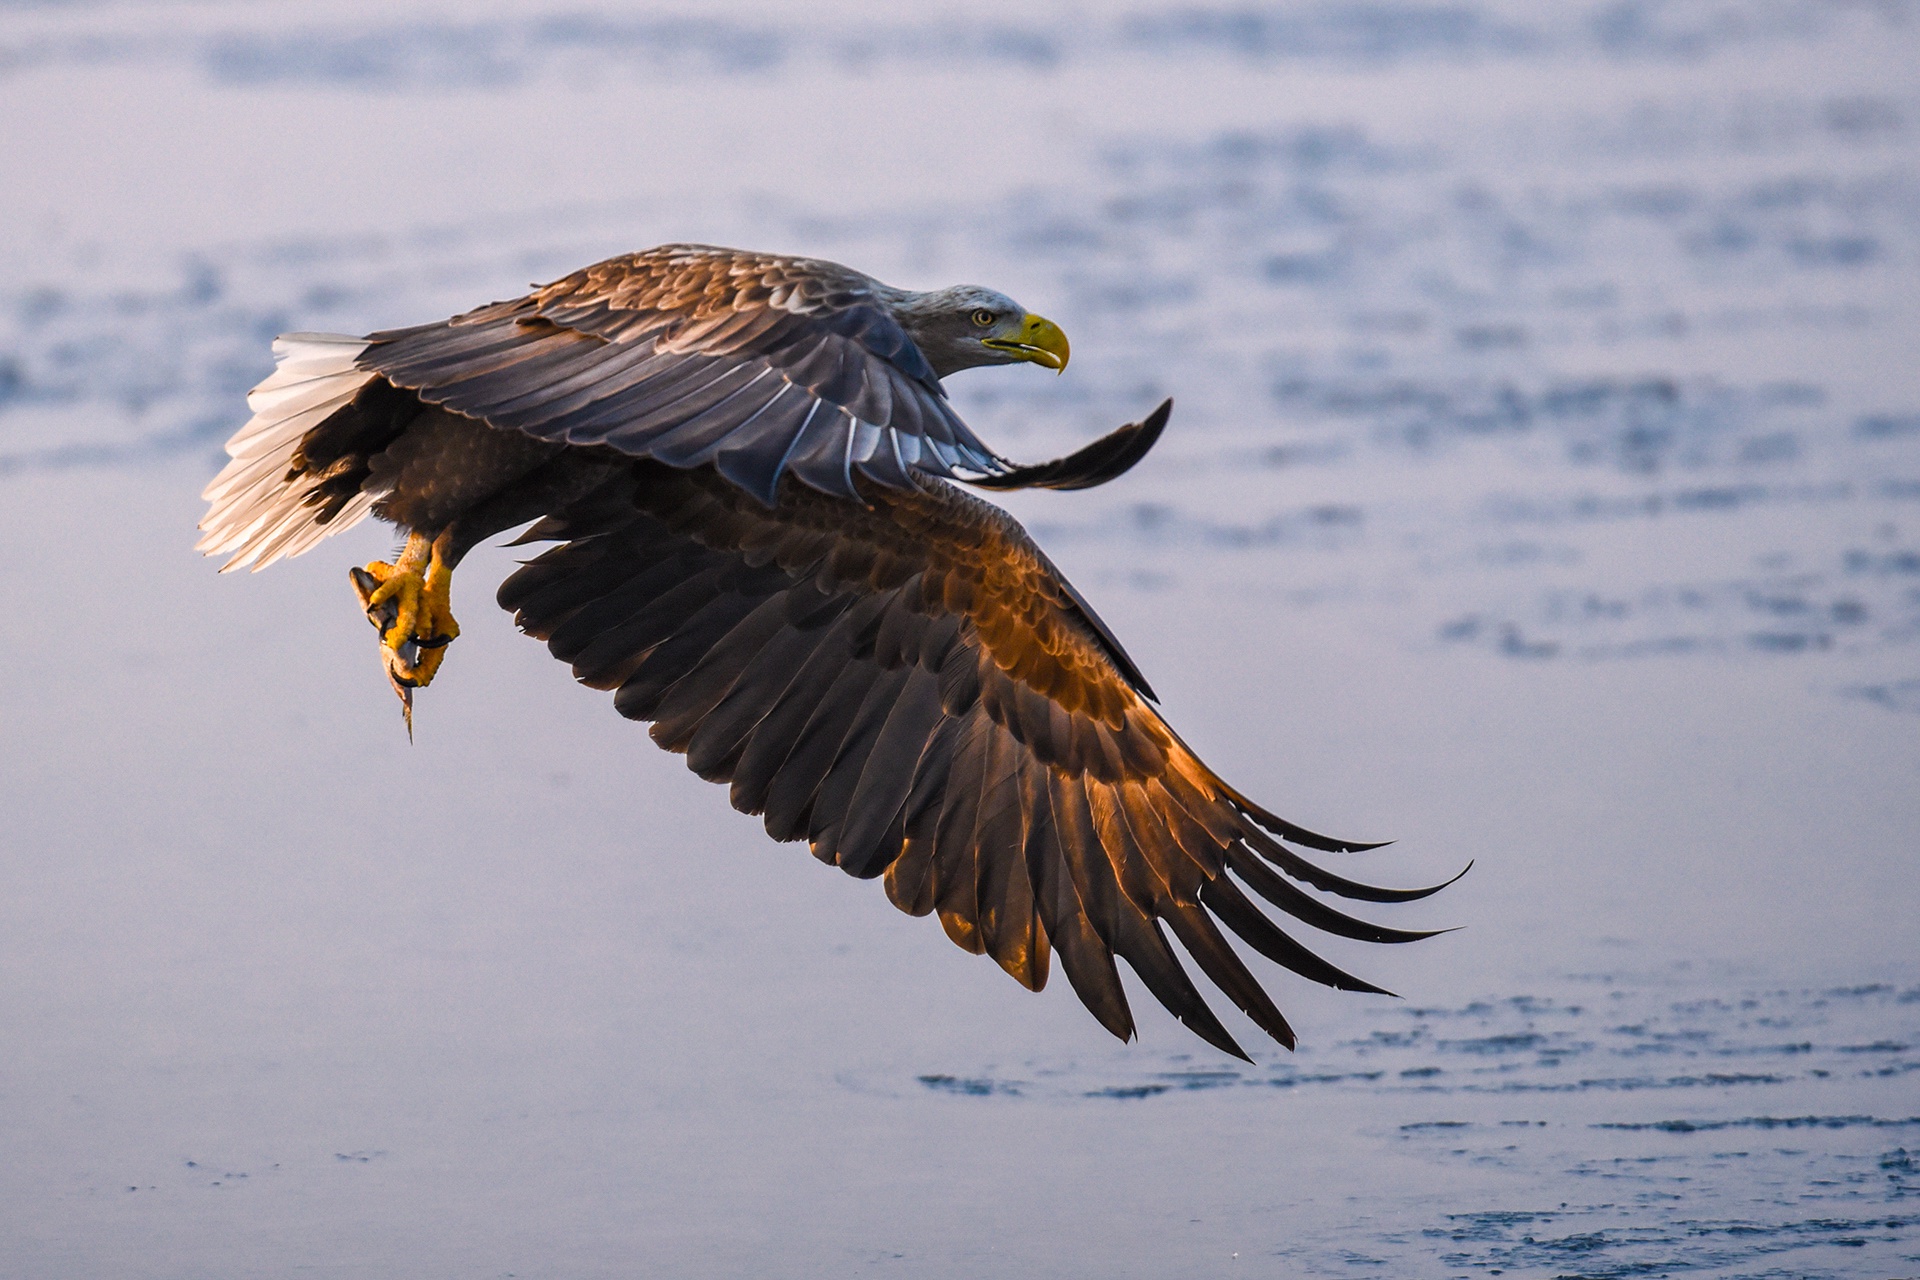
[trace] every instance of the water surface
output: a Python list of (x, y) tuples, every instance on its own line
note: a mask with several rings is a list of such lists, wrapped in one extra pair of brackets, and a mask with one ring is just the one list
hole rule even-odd
[[(1329, 4), (876, 12), (503, 6), (79, 4), (0, 7), (0, 530), (6, 594), (0, 783), (0, 1254), (20, 1276), (740, 1275), (1895, 1276), (1920, 1272), (1920, 972), (1913, 943), (1920, 780), (1920, 119), (1918, 10), (1906, 3)], [(1010, 502), (1128, 643), (1184, 734), (1232, 781), (1305, 825), (1398, 842), (1363, 867), (1397, 883), (1474, 872), (1394, 923), (1464, 929), (1409, 949), (1328, 948), (1405, 998), (1343, 997), (1270, 975), (1303, 1047), (1224, 1060), (1144, 1005), (1139, 1043), (1114, 1045), (1060, 988), (1034, 998), (859, 885), (764, 837), (489, 609), (510, 554), (482, 551), (462, 572), (463, 635), (408, 747), (342, 571), (386, 549), (366, 527), (263, 575), (221, 578), (190, 552), (202, 486), (281, 330), (366, 331), (453, 312), (614, 252), (681, 237), (821, 254), (911, 286), (980, 280), (1061, 321), (1076, 345), (1068, 374), (980, 370), (951, 387), (969, 421), (1012, 456), (1047, 457), (1175, 395), (1175, 426), (1139, 471), (1102, 490)]]

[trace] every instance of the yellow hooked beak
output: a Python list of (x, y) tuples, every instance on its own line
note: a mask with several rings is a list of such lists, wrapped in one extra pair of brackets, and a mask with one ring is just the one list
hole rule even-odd
[(1017, 360), (1031, 362), (1056, 371), (1064, 370), (1070, 358), (1070, 347), (1065, 334), (1055, 323), (1043, 317), (1029, 313), (1024, 318), (1018, 335), (1011, 338), (982, 338), (983, 345), (1008, 353)]

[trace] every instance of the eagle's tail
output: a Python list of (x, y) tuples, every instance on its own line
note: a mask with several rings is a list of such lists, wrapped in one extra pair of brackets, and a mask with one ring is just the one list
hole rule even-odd
[(204, 533), (196, 548), (207, 554), (233, 553), (221, 572), (251, 565), (256, 571), (281, 558), (300, 554), (328, 535), (350, 527), (366, 515), (378, 495), (358, 493), (335, 511), (311, 501), (314, 477), (297, 471), (295, 458), (307, 433), (350, 402), (374, 374), (357, 367), (355, 361), (368, 345), (364, 338), (318, 333), (297, 333), (280, 336), (273, 345), (278, 368), (247, 395), (254, 416), (225, 445), (231, 461), (201, 494), (211, 505), (199, 527)]

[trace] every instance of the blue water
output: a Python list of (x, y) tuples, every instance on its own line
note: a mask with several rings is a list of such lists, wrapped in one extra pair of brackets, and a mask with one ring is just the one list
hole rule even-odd
[[(1920, 7), (1907, 3), (1320, 4), (912, 14), (476, 6), (462, 18), (341, 2), (292, 13), (225, 5), (0, 5), (0, 216), (0, 541), (5, 557), (0, 775), (0, 1272), (11, 1275), (1169, 1275), (1893, 1277), (1920, 1274), (1920, 802)], [(504, 553), (463, 568), (463, 637), (408, 749), (339, 576), (384, 546), (364, 529), (258, 578), (218, 579), (188, 551), (202, 486), (282, 330), (366, 331), (461, 310), (613, 252), (682, 237), (837, 257), (904, 285), (980, 280), (1059, 320), (1075, 342), (1068, 374), (970, 373), (950, 388), (968, 421), (1013, 457), (1049, 457), (1174, 395), (1175, 424), (1147, 464), (1110, 488), (1010, 503), (1128, 641), (1181, 729), (1228, 778), (1310, 825), (1401, 839), (1367, 866), (1399, 882), (1475, 872), (1394, 922), (1464, 930), (1391, 955), (1336, 954), (1406, 998), (1370, 1001), (1272, 980), (1303, 1045), (1231, 1062), (1151, 1016), (1137, 1045), (1108, 1042), (1060, 989), (1031, 998), (869, 892), (768, 843), (487, 609)]]
[[(1309, 1048), (1287, 1060), (1255, 1069), (1162, 1055), (1109, 1072), (1081, 1063), (1031, 1061), (1016, 1071), (973, 1076), (923, 1075), (925, 1089), (990, 1106), (1166, 1106), (1179, 1096), (1225, 1090), (1250, 1133), (1272, 1123), (1271, 1110), (1333, 1095), (1370, 1116), (1370, 1136), (1441, 1184), (1466, 1169), (1521, 1176), (1535, 1186), (1495, 1208), (1450, 1212), (1420, 1226), (1404, 1221), (1377, 1235), (1322, 1229), (1311, 1244), (1274, 1251), (1305, 1274), (1357, 1274), (1367, 1262), (1391, 1274), (1443, 1266), (1450, 1274), (1713, 1275), (1875, 1274), (1920, 1228), (1920, 1109), (1915, 1108), (1920, 991), (1879, 985), (1821, 990), (1740, 990), (1700, 999), (1696, 983), (1677, 973), (1624, 981), (1620, 974), (1582, 974), (1561, 981), (1556, 999), (1514, 995), (1453, 1008), (1405, 1007), (1383, 1018), (1364, 1036)], [(1876, 1260), (1851, 1269), (1838, 1251), (1871, 1245)]]

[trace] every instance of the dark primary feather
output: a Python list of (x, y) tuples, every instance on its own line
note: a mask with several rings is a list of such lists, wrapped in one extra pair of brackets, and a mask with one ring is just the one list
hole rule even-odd
[[(770, 836), (809, 841), (816, 856), (860, 877), (884, 876), (889, 898), (911, 914), (938, 914), (950, 938), (1038, 990), (1056, 960), (1080, 999), (1113, 1034), (1129, 1038), (1134, 1024), (1114, 961), (1125, 960), (1155, 998), (1212, 1045), (1245, 1056), (1188, 975), (1167, 931), (1210, 982), (1278, 1042), (1291, 1046), (1294, 1032), (1226, 935), (1303, 977), (1344, 989), (1380, 990), (1318, 957), (1254, 905), (1245, 889), (1308, 927), (1376, 942), (1427, 937), (1347, 918), (1294, 882), (1386, 902), (1432, 891), (1379, 890), (1321, 870), (1281, 843), (1298, 833), (1228, 788), (1190, 752), (1147, 701), (1145, 684), (1098, 618), (1004, 512), (933, 479), (895, 490), (862, 481), (857, 505), (789, 484), (769, 509), (711, 469), (683, 470), (641, 460), (530, 530), (525, 540), (564, 540), (507, 579), (499, 601), (591, 685), (612, 689), (621, 714), (654, 722), (653, 737), (709, 780), (729, 783), (735, 807), (762, 815)], [(1111, 445), (1056, 464), (1053, 479), (1104, 473), (1152, 444), (1165, 408)]]
[(1013, 468), (1000, 475), (969, 478), (969, 484), (992, 490), (1008, 490), (1037, 487), (1061, 490), (1078, 490), (1106, 483), (1128, 471), (1149, 452), (1167, 426), (1173, 402), (1167, 398), (1139, 423), (1126, 424), (1066, 457), (1041, 464)]

